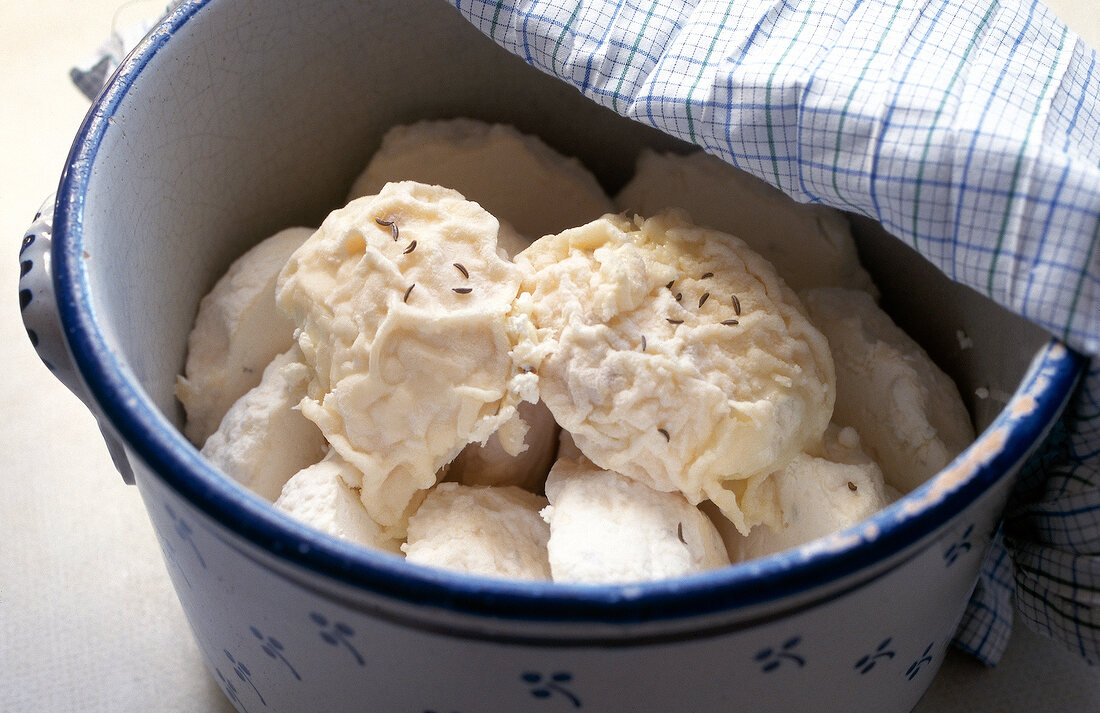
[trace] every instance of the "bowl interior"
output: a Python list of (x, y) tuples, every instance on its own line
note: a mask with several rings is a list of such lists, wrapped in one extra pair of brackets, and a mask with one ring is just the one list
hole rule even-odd
[[(184, 361), (187, 336), (199, 301), (232, 260), (257, 241), (289, 225), (317, 225), (327, 212), (340, 205), (348, 187), (390, 126), (425, 118), (465, 116), (513, 124), (585, 163), (612, 193), (629, 177), (639, 148), (688, 149), (685, 144), (597, 106), (570, 87), (527, 66), (492, 43), (440, 0), (328, 0), (322, 3), (216, 0), (185, 4), (164, 27), (152, 35), (98, 103), (79, 135), (61, 193), (60, 239), (75, 239), (90, 313), (117, 373), (160, 413), (145, 426), (166, 432), (183, 421), (173, 388)], [(991, 423), (1049, 335), (952, 281), (868, 220), (855, 220), (861, 253), (883, 292), (883, 304), (957, 382), (979, 430)], [(189, 448), (178, 435), (170, 435), (177, 449)]]

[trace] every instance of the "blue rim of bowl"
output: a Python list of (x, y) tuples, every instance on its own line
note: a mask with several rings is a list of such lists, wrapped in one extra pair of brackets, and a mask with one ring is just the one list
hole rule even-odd
[[(756, 560), (679, 579), (626, 585), (567, 585), (542, 582), (518, 582), (470, 576), (415, 565), (347, 543), (300, 525), (250, 494), (214, 469), (162, 414), (112, 350), (94, 318), (83, 253), (83, 209), (94, 162), (112, 117), (139, 76), (171, 37), (211, 1), (192, 0), (177, 7), (129, 56), (98, 98), (77, 133), (60, 182), (53, 233), (54, 284), (60, 321), (76, 366), (95, 403), (91, 405), (127, 445), (128, 450), (194, 506), (248, 542), (287, 561), (344, 584), (400, 600), (461, 613), (533, 621), (625, 623), (686, 618), (775, 601), (841, 580), (895, 555), (940, 529), (1023, 460), (1059, 416), (1086, 362), (1053, 338), (1037, 355), (1014, 397), (1034, 391), (1027, 413), (1013, 413), (1012, 401), (972, 446), (954, 461), (959, 464), (984, 446), (986, 434), (1000, 428), (1006, 445), (978, 464), (958, 482), (926, 499), (937, 482), (935, 477), (902, 500), (841, 534), (836, 547), (803, 547)], [(912, 512), (903, 505), (922, 498), (926, 503)]]

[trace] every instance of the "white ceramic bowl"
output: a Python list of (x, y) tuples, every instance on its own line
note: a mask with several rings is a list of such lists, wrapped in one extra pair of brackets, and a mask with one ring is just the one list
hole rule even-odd
[[(983, 435), (942, 474), (860, 526), (794, 551), (688, 578), (629, 586), (577, 586), (499, 581), (425, 569), (327, 537), (293, 522), (215, 471), (178, 432), (182, 414), (172, 392), (198, 301), (233, 259), (260, 238), (292, 224), (315, 224), (335, 206), (389, 126), (422, 118), (467, 116), (511, 123), (582, 159), (612, 191), (625, 181), (639, 147), (675, 148), (678, 142), (605, 111), (497, 48), (440, 0), (211, 1), (185, 3), (131, 55), (94, 106), (76, 138), (52, 217), (48, 211), (24, 242), (21, 305), (42, 357), (96, 414), (121, 471), (135, 480), (149, 511), (176, 589), (213, 675), (239, 710), (477, 713), (547, 710), (634, 711), (908, 711), (930, 683), (961, 615), (1018, 467), (1058, 416), (1080, 367), (1080, 360), (1034, 327), (948, 280), (868, 221), (856, 221), (863, 257), (882, 287), (885, 305), (957, 381)], [(974, 345), (961, 349), (959, 329)]]

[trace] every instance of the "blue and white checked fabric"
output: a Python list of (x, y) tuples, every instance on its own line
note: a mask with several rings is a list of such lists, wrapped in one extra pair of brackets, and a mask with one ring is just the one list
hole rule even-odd
[(873, 217), (949, 275), (1046, 328), (1092, 359), (1089, 373), (1056, 434), (1027, 468), (955, 642), (987, 663), (996, 663), (1007, 644), (1014, 610), (1030, 626), (1062, 642), (1092, 662), (1100, 662), (1100, 312), (1100, 72), (1096, 54), (1040, 3), (1023, 0), (746, 0), (735, 2), (618, 0), (450, 0), (466, 18), (497, 43), (616, 112), (693, 143), (806, 202), (817, 202)]

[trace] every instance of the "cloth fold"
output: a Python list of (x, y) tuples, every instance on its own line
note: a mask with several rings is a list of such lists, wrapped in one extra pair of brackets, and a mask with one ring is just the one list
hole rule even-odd
[(1054, 333), (1093, 362), (1064, 420), (1064, 438), (1050, 440), (1027, 468), (1035, 474), (1019, 493), (985, 562), (982, 577), (956, 637), (957, 645), (992, 665), (1007, 645), (1014, 609), (1029, 626), (1056, 639), (1094, 663), (1100, 660), (1100, 365), (1100, 74), (1095, 53), (1040, 3), (1021, 0), (769, 0), (754, 2), (657, 2), (642, 0), (451, 0), (463, 16), (500, 45), (614, 111), (692, 143), (805, 202), (816, 202), (872, 217), (950, 276)]

